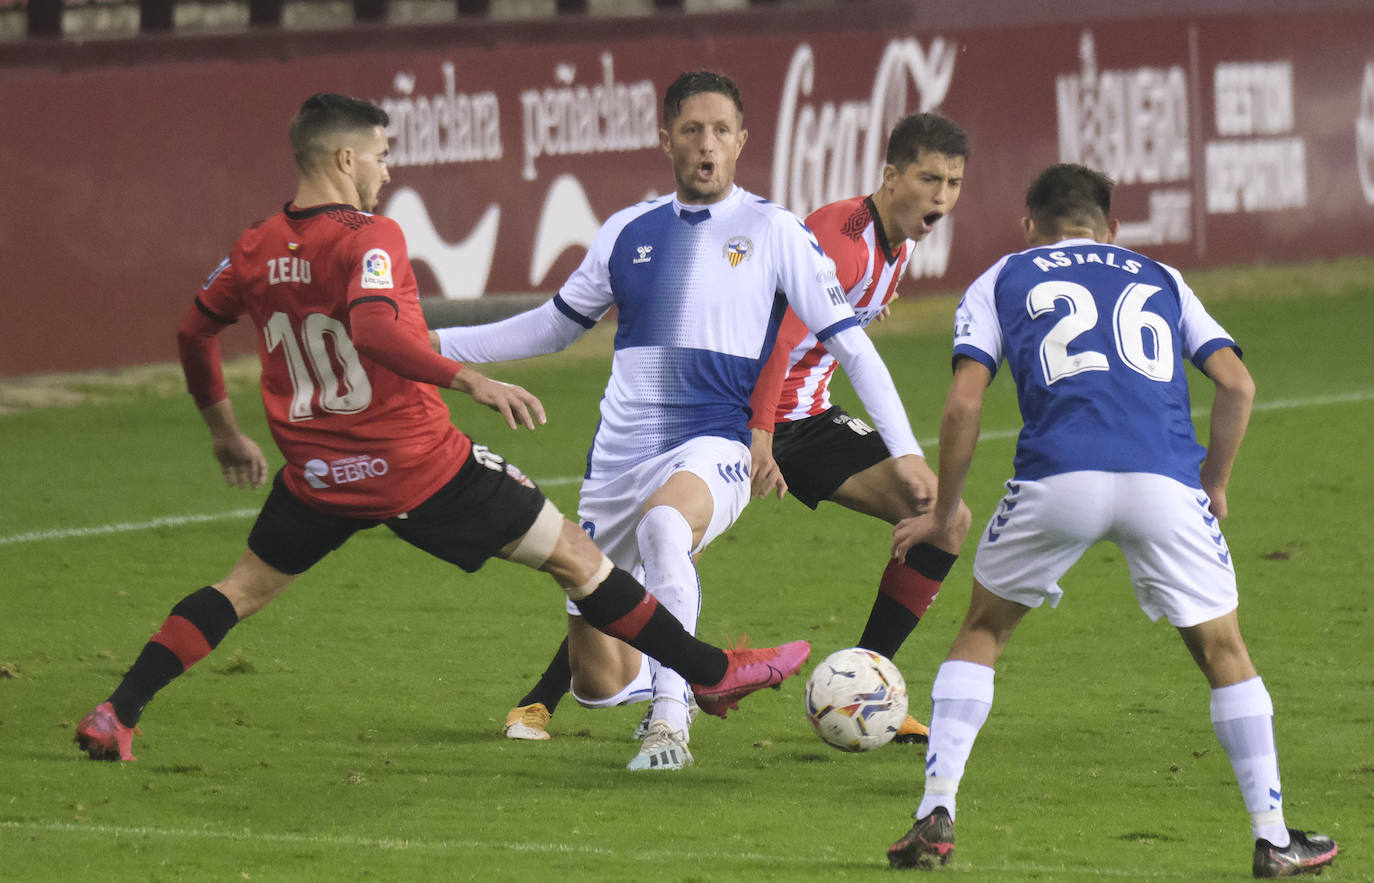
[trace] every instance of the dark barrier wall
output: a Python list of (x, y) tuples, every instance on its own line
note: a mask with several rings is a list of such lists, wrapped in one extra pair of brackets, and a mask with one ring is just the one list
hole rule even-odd
[[(19, 46), (0, 58), (3, 277), (4, 328), (0, 376), (172, 361), (174, 323), (241, 229), (290, 199), (294, 180), (285, 126), (301, 99), (317, 90), (345, 91), (378, 101), (392, 113), (392, 184), (383, 194), (382, 210), (402, 223), (426, 294), (462, 300), (492, 293), (554, 291), (579, 261), (599, 224), (618, 208), (672, 188), (671, 170), (657, 143), (662, 89), (682, 70), (706, 67), (730, 73), (742, 86), (750, 138), (739, 166), (738, 182), (803, 214), (829, 200), (870, 191), (879, 179), (887, 130), (902, 112), (938, 108), (967, 127), (975, 147), (959, 209), (917, 250), (905, 291), (960, 289), (1000, 254), (1020, 247), (1018, 221), (1025, 185), (1044, 164), (1068, 159), (1104, 168), (1117, 178), (1122, 241), (1182, 267), (1316, 258), (1374, 250), (1374, 9), (1311, 1), (1197, 15), (1162, 1), (1087, 19), (1070, 4), (1035, 4), (1048, 21), (1008, 20), (999, 3), (849, 5), (815, 12), (395, 29), (348, 33), (142, 40), (121, 46)], [(229, 350), (248, 351), (250, 333), (234, 331)]]

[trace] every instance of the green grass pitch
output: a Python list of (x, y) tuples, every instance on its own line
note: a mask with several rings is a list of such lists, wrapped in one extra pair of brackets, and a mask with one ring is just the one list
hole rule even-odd
[[(801, 677), (747, 701), (725, 721), (703, 717), (693, 730), (697, 766), (672, 775), (626, 772), (640, 707), (595, 712), (564, 702), (548, 743), (513, 743), (499, 737), (505, 712), (540, 671), (562, 632), (561, 597), (549, 579), (499, 561), (468, 577), (378, 530), (356, 537), (150, 704), (131, 764), (92, 764), (71, 745), (74, 723), (109, 691), (176, 600), (228, 571), (264, 494), (223, 488), (203, 429), (170, 370), (50, 384), (81, 403), (0, 413), (0, 880), (888, 880), (884, 849), (909, 826), (923, 774), (923, 748), (892, 745), (865, 755), (842, 755), (813, 738), (801, 712)], [(1374, 641), (1370, 641), (1374, 406), (1374, 260), (1192, 274), (1208, 309), (1240, 340), (1260, 392), (1232, 488), (1226, 531), (1240, 577), (1242, 628), (1274, 700), (1288, 823), (1336, 836), (1343, 850), (1327, 880), (1374, 879)], [(955, 863), (940, 873), (967, 880), (1238, 880), (1249, 876), (1249, 824), (1228, 763), (1209, 726), (1207, 688), (1172, 629), (1148, 621), (1136, 608), (1118, 552), (1099, 545), (1067, 576), (1061, 608), (1032, 612), (999, 666), (996, 701), (962, 786)], [(889, 547), (884, 525), (827, 504), (814, 514), (793, 499), (756, 501), (699, 562), (705, 597), (699, 633), (720, 644), (746, 631), (755, 644), (809, 638), (815, 660), (857, 639)], [(570, 514), (608, 367), (609, 334), (600, 329), (565, 354), (490, 370), (541, 395), (551, 422), (534, 433), (508, 431), (494, 415), (453, 396), (454, 421), (530, 474)], [(948, 374), (952, 296), (904, 302), (873, 332), (931, 456)], [(898, 656), (919, 717), (928, 713), (928, 685), (966, 609), (973, 537), (935, 605)], [(1020, 421), (1005, 376), (992, 389), (967, 499), (980, 528), (999, 499)], [(249, 371), (236, 370), (232, 387), (242, 421), (269, 446)], [(1211, 386), (1192, 371), (1195, 403), (1205, 409)], [(844, 386), (836, 401), (857, 406)]]

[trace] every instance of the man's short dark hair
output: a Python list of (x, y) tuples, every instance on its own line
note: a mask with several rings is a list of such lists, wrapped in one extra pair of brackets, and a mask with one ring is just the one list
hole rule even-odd
[(337, 133), (370, 130), (376, 126), (387, 127), (390, 117), (385, 111), (368, 101), (336, 93), (318, 93), (305, 100), (291, 122), (289, 130), (290, 141), (298, 167), (303, 170), (310, 168), (312, 152), (319, 149), (321, 139)]
[(741, 118), (743, 114), (743, 104), (737, 84), (729, 76), (709, 71), (692, 71), (681, 74), (665, 91), (663, 106), (664, 128), (670, 128), (672, 122), (680, 113), (683, 102), (691, 96), (706, 93), (718, 93), (732, 100)]
[(946, 117), (937, 113), (926, 112), (908, 115), (897, 122), (889, 137), (885, 161), (900, 171), (919, 159), (921, 151), (940, 153), (947, 156), (967, 159), (970, 153), (968, 136), (962, 128)]
[(1049, 167), (1040, 173), (1027, 191), (1025, 202), (1029, 215), (1039, 230), (1052, 235), (1066, 226), (1074, 226), (1101, 229), (1105, 227), (1111, 211), (1111, 198), (1114, 182), (1109, 176), (1079, 164), (1060, 163)]

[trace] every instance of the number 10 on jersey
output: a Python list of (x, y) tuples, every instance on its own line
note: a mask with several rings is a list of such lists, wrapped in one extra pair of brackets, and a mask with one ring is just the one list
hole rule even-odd
[(290, 418), (294, 422), (312, 419), (319, 415), (314, 408), (330, 414), (349, 414), (364, 411), (371, 404), (372, 388), (355, 348), (343, 324), (331, 316), (317, 313), (306, 314), (297, 333), (288, 314), (280, 311), (272, 314), (264, 329), (268, 352), (274, 352), (280, 347), (286, 360), (293, 389)]

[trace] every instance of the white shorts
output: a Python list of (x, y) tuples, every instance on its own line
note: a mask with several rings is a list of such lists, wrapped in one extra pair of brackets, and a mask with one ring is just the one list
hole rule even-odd
[(1037, 481), (1012, 480), (1005, 483), (1008, 490), (980, 538), (973, 568), (974, 578), (996, 596), (1035, 608), (1047, 600), (1055, 607), (1063, 593), (1058, 581), (1096, 541), (1108, 540), (1120, 548), (1128, 564), (1133, 588), (1141, 608), (1153, 621), (1165, 616), (1174, 627), (1190, 627), (1225, 614), (1238, 607), (1236, 580), (1229, 549), (1204, 492), (1157, 474), (1084, 471), (1051, 476)]
[[(713, 500), (713, 510), (709, 525), (701, 540), (692, 551), (697, 553), (728, 529), (740, 515), (750, 498), (750, 451), (740, 442), (713, 436), (704, 436), (692, 439), (665, 453), (637, 465), (610, 479), (585, 479), (582, 485), (578, 509), (579, 524), (616, 566), (628, 571), (642, 582), (644, 575), (636, 535), (644, 503), (675, 473), (685, 471), (696, 475), (706, 483)], [(570, 600), (566, 606), (571, 614), (578, 615), (575, 605)]]
[(598, 700), (581, 698), (577, 693), (575, 688), (570, 687), (570, 693), (579, 704), (588, 708), (608, 708), (648, 701), (653, 698), (653, 677), (648, 655), (640, 654), (641, 666), (635, 677), (613, 696)]

